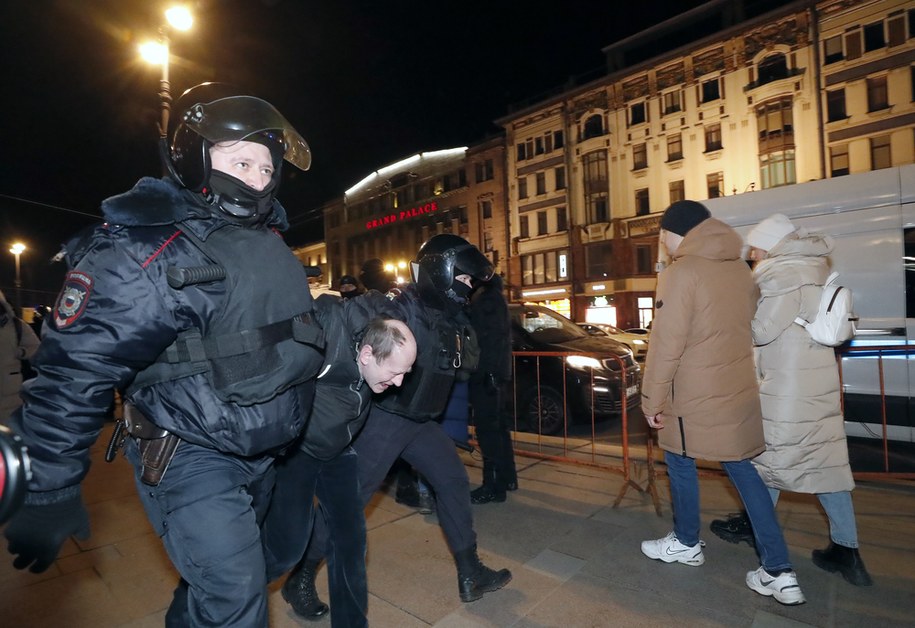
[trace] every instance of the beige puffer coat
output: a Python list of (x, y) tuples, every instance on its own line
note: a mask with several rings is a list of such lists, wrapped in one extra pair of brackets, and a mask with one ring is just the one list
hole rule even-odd
[(647, 417), (663, 412), (664, 428), (659, 431), (659, 446), (668, 451), (706, 460), (735, 461), (754, 457), (765, 449), (758, 387), (754, 366), (750, 323), (756, 306), (756, 290), (749, 267), (741, 258), (742, 241), (733, 229), (716, 219), (709, 218), (688, 232), (674, 255), (674, 262), (659, 275), (655, 315), (642, 386), (642, 410)]
[(841, 409), (838, 371), (834, 349), (815, 342), (804, 328), (794, 322), (797, 316), (808, 320), (816, 315), (822, 286), (828, 275), (828, 256), (834, 243), (829, 236), (791, 234), (773, 248), (766, 259), (757, 264), (753, 274), (761, 295), (753, 325), (754, 344), (758, 345), (757, 357), (767, 450), (753, 460), (765, 483), (770, 487), (804, 493), (821, 493), (847, 491), (854, 488)]

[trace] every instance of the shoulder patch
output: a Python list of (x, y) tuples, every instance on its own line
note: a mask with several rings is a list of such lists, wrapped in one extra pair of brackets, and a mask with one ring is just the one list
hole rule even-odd
[(58, 329), (66, 328), (76, 321), (85, 310), (92, 289), (93, 281), (90, 276), (80, 271), (70, 270), (66, 276), (54, 309), (54, 321)]

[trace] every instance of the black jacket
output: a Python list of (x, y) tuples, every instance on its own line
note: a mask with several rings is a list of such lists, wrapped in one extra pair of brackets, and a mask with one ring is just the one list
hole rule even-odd
[(469, 322), (460, 305), (420, 294), (416, 286), (412, 284), (403, 289), (393, 300), (416, 339), (418, 349), (416, 361), (411, 372), (405, 376), (403, 384), (400, 388), (390, 389), (378, 397), (376, 403), (384, 409), (414, 421), (421, 422), (438, 419), (445, 409), (460, 361), (460, 345), (459, 334)]
[[(47, 502), (71, 496), (89, 467), (88, 452), (110, 414), (114, 391), (127, 389), (138, 375), (161, 366), (163, 352), (182, 335), (195, 332), (206, 337), (215, 330), (259, 328), (309, 312), (313, 307), (304, 269), (273, 228), (285, 223), (285, 214), (277, 202), (270, 225), (242, 228), (205, 204), (201, 198), (167, 180), (144, 178), (130, 191), (102, 203), (106, 222), (67, 244), (67, 260), (71, 269), (44, 330), (44, 339), (35, 360), (38, 376), (24, 392), (25, 403), (12, 421), (28, 447), (32, 461), (30, 491), (44, 493)], [(310, 404), (314, 377), (323, 358), (314, 348), (285, 339), (256, 348), (256, 359), (230, 358), (218, 372), (207, 368), (208, 360), (198, 361), (196, 371), (174, 380), (155, 382), (130, 392), (129, 398), (151, 421), (189, 441), (229, 453), (250, 456), (270, 451), (290, 443), (303, 429)], [(215, 263), (193, 240), (221, 240), (224, 257), (234, 258), (224, 278), (174, 289), (168, 285), (167, 269), (211, 266)]]
[(326, 343), (325, 363), (316, 382), (314, 404), (300, 446), (303, 451), (320, 460), (329, 460), (344, 450), (363, 427), (371, 405), (372, 391), (361, 377), (357, 364), (357, 347), (370, 320), (380, 314), (399, 319), (399, 312), (392, 302), (377, 291), (372, 291), (347, 299), (325, 294), (315, 300), (316, 317), (325, 333)]
[(471, 378), (472, 383), (475, 379), (484, 379), (491, 375), (498, 381), (509, 381), (512, 376), (512, 359), (511, 326), (507, 303), (503, 293), (502, 278), (496, 275), (490, 281), (480, 285), (472, 296), (469, 311), (469, 316), (480, 346), (480, 357), (475, 376)]

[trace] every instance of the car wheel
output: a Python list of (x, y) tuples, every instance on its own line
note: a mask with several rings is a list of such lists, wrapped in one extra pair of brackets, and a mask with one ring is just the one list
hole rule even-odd
[(564, 425), (563, 399), (561, 394), (551, 388), (541, 386), (539, 398), (536, 388), (526, 395), (518, 418), (522, 418), (530, 431), (547, 435), (552, 435), (562, 432)]

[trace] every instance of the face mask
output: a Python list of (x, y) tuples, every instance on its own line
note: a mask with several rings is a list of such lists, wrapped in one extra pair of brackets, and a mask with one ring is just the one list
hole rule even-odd
[(223, 212), (242, 224), (253, 224), (264, 221), (273, 209), (274, 197), (276, 186), (276, 176), (263, 190), (258, 191), (236, 178), (215, 169), (210, 175), (210, 188), (213, 195), (213, 202)]
[(472, 287), (454, 278), (450, 292), (455, 295), (452, 299), (460, 303), (463, 303), (467, 301), (472, 290)]

